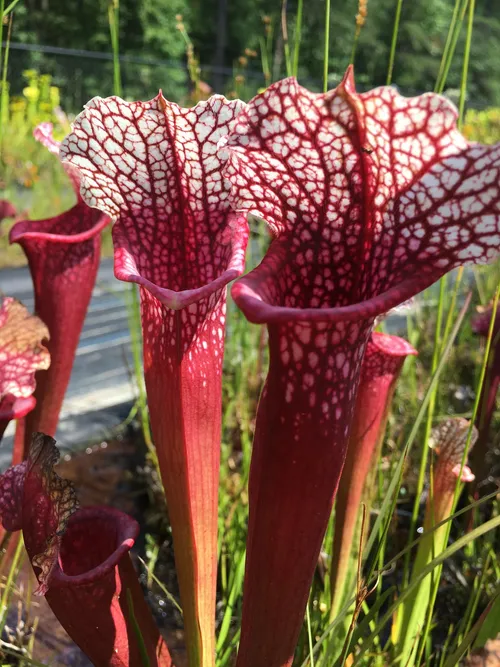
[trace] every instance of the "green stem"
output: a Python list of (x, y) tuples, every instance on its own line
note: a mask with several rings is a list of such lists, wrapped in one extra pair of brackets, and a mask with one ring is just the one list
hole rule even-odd
[(390, 85), (392, 81), (393, 70), (395, 59), (395, 55), (400, 22), (403, 0), (397, 0), (396, 11), (393, 30), (389, 60), (388, 71), (387, 73), (386, 84)]
[(298, 0), (298, 3), (296, 19), (296, 25), (294, 47), (294, 52), (292, 74), (293, 76), (297, 77), (298, 73), (299, 53), (301, 38), (302, 17), (303, 13), (303, 0)]
[(22, 556), (24, 551), (24, 543), (22, 537), (18, 535), (11, 535), (11, 539), (18, 539), (18, 543), (14, 555), (7, 577), (0, 601), (0, 636), (3, 632), (7, 618), (7, 613), (11, 594), (14, 583), (15, 583), (14, 578), (17, 574)]
[(436, 92), (441, 92), (442, 88), (441, 84), (449, 52), (454, 34), (459, 13), (459, 7), (462, 0), (455, 0), (452, 17), (450, 23), (441, 59), (434, 90)]
[(500, 526), (500, 515), (475, 528), (472, 532), (461, 536), (443, 551), (430, 563), (425, 568), (411, 583), (407, 588), (402, 591), (400, 597), (387, 609), (378, 623), (376, 628), (369, 636), (365, 638), (351, 667), (357, 667), (362, 663), (365, 653), (370, 650), (376, 637), (380, 636), (384, 627), (389, 623), (397, 607), (413, 594), (416, 589), (420, 586), (422, 582), (433, 570), (462, 549), (471, 541), (477, 539)]
[(293, 71), (292, 69), (292, 65), (288, 35), (286, 8), (287, 0), (282, 0), (281, 22), (284, 50), (286, 69), (287, 76), (291, 76)]
[(469, 0), (464, 0), (458, 17), (455, 23), (452, 35), (451, 36), (450, 45), (443, 66), (443, 70), (440, 81), (436, 85), (435, 92), (442, 93), (445, 87), (451, 65), (463, 22), (468, 4)]
[(329, 52), (330, 30), (330, 15), (331, 13), (330, 0), (326, 0), (325, 19), (325, 35), (324, 52), (323, 75), (323, 92), (326, 93), (328, 89), (328, 81), (329, 59)]
[[(500, 283), (496, 291), (494, 299), (488, 333), (480, 374), (477, 386), (475, 390), (475, 399), (471, 417), (467, 439), (462, 458), (460, 470), (458, 477), (460, 480), (468, 455), (475, 422), (476, 423), (482, 392), (487, 370), (490, 351), (492, 344), (494, 328), (500, 295)], [(455, 491), (452, 508), (452, 512), (455, 510), (463, 485), (457, 484)]]
[(464, 269), (463, 265), (458, 269), (450, 305), (447, 316), (446, 321), (444, 332), (442, 339), (444, 342), (448, 337), (449, 333), (453, 320), (459, 288), (462, 280)]
[[(493, 307), (492, 315), (488, 333), (488, 337), (479, 379), (476, 389), (476, 396), (465, 447), (462, 458), (460, 471), (458, 475), (458, 480), (454, 490), (454, 494), (452, 506), (450, 514), (454, 514), (463, 485), (460, 481), (465, 463), (466, 463), (471, 441), (472, 434), (478, 411), (482, 389), (485, 378), (489, 354), (500, 293), (500, 284), (496, 292)], [(426, 619), (421, 639), (419, 657), (422, 655), (428, 633), (430, 629), (434, 607), (439, 587), (442, 565), (439, 565), (433, 576), (431, 593), (428, 601)], [(451, 526), (451, 520), (444, 527), (444, 536), (442, 542), (438, 545), (438, 549), (442, 551), (448, 543)]]
[(360, 32), (360, 30), (358, 26), (356, 26), (356, 28), (351, 53), (350, 60), (350, 64), (354, 65), (355, 56)]
[(1, 46), (3, 42), (3, 20), (5, 12), (5, 0), (0, 0), (0, 65), (1, 67), (2, 59), (2, 53)]
[(260, 39), (260, 43), (261, 63), (265, 81), (267, 87), (271, 80), (271, 74), (267, 49), (265, 38), (261, 37)]
[(138, 644), (142, 667), (151, 667), (151, 663), (149, 659), (144, 639), (135, 614), (132, 595), (130, 589), (126, 589), (126, 593), (129, 616), (132, 628), (137, 640)]
[[(19, 2), (21, 0), (13, 0), (5, 9), (0, 11), (0, 18), (5, 18), (16, 6)], [(1, 31), (0, 33), (0, 44), (1, 42)]]
[(143, 378), (143, 372), (141, 359), (142, 353), (141, 324), (140, 303), (137, 284), (130, 284), (129, 321), (129, 328), (131, 339), (131, 347), (133, 359), (134, 371), (138, 393), (138, 404), (144, 440), (154, 464), (158, 470), (157, 455), (152, 440), (150, 427), (146, 393)]
[(310, 607), (308, 602), (306, 609), (306, 615), (307, 629), (308, 637), (309, 653), (310, 667), (314, 667), (315, 664), (314, 660), (313, 645), (313, 641), (311, 628)]
[(460, 95), (459, 106), (459, 115), (458, 126), (460, 130), (463, 123), (467, 86), (467, 80), (470, 56), (470, 52), (472, 36), (475, 5), (475, 0), (469, 0), (469, 5), (468, 22), (466, 40), (463, 61)]
[[(397, 499), (403, 476), (403, 467), (419, 431), (424, 416), (428, 408), (430, 398), (438, 383), (439, 378), (448, 358), (450, 352), (470, 304), (472, 293), (469, 293), (456, 320), (452, 331), (437, 365), (436, 369), (431, 378), (429, 385), (413, 423), (410, 433), (393, 474), (377, 517), (373, 526), (365, 548), (365, 553), (368, 557), (365, 568), (365, 579), (370, 580), (377, 562), (381, 544), (375, 548), (375, 541), (379, 535), (380, 527), (383, 526), (383, 541), (386, 535), (395, 510)], [(373, 549), (374, 555), (370, 555)]]
[[(429, 449), (427, 444), (430, 435), (436, 402), (438, 388), (437, 384), (433, 390), (430, 397), (424, 436), (422, 442), (421, 456), (420, 465), (410, 526), (408, 540), (412, 541), (416, 530), (421, 497), (424, 486), (427, 467), (428, 453)], [(440, 289), (435, 331), (433, 354), (431, 366), (431, 374), (435, 373), (438, 363), (441, 350), (441, 334), (446, 287), (446, 276), (440, 280)], [(404, 560), (403, 581), (406, 586), (409, 579), (410, 559), (409, 552)]]
[[(494, 326), (496, 319), (496, 315), (500, 293), (500, 283), (496, 290), (489, 327), (485, 351), (476, 393), (467, 439), (462, 458), (460, 472), (457, 479), (461, 478), (462, 472), (468, 456), (474, 425), (476, 421), (482, 394), (483, 385), (485, 380), (488, 364), (490, 348), (492, 343)], [(475, 5), (475, 0), (469, 0), (469, 16), (466, 40), (466, 45), (464, 57), (464, 65), (462, 73), (462, 80), (460, 102), (460, 118), (462, 118), (465, 101), (468, 67), (473, 26), (473, 21)], [(452, 513), (457, 504), (462, 485), (456, 484), (454, 498), (452, 508)]]
[[(3, 61), (1, 61), (1, 53), (2, 35), (0, 31), (0, 61), (2, 64), (2, 74), (0, 96), (0, 159), (1, 159), (3, 143), (3, 131), (7, 121), (8, 113), (7, 107), (8, 103), (7, 84), (7, 72), (9, 56), (9, 48), (12, 28), (13, 14), (10, 14), (5, 50), (3, 58)], [(0, 18), (0, 26), (4, 20)], [(4, 15), (2, 11), (0, 15)]]
[(121, 97), (122, 95), (121, 73), (119, 55), (119, 0), (109, 0), (108, 9), (108, 19), (113, 56), (113, 81), (114, 95)]

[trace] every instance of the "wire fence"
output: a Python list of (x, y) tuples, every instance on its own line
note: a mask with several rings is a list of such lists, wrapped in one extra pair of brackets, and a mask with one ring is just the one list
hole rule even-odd
[[(68, 112), (78, 112), (89, 99), (96, 95), (105, 96), (113, 94), (113, 66), (111, 53), (11, 42), (10, 47), (8, 77), (11, 95), (21, 95), (25, 82), (23, 71), (31, 69), (51, 76), (53, 85), (59, 87), (62, 107)], [(166, 97), (182, 102), (188, 98), (192, 87), (190, 83), (186, 63), (179, 60), (159, 60), (130, 54), (120, 56), (121, 71), (124, 97), (136, 99), (150, 99), (161, 89)], [(201, 66), (200, 79), (217, 92), (228, 94), (234, 87), (234, 74), (232, 68), (226, 67)], [(245, 77), (244, 94), (251, 97), (264, 83), (263, 74), (258, 71), (247, 71)]]
[[(88, 100), (97, 95), (104, 97), (113, 94), (113, 71), (112, 54), (108, 52), (91, 51), (42, 45), (11, 42), (10, 47), (8, 77), (11, 95), (21, 95), (25, 82), (23, 75), (24, 70), (32, 69), (51, 76), (53, 84), (59, 88), (62, 106), (66, 112), (77, 113)], [(144, 57), (138, 54), (125, 54), (120, 56), (123, 96), (130, 99), (150, 99), (161, 89), (166, 97), (182, 103), (189, 101), (191, 88), (186, 63), (180, 60), (169, 59), (161, 60)], [(215, 92), (226, 94), (231, 93), (236, 88), (233, 68), (200, 65), (200, 79)], [(238, 84), (238, 96), (248, 100), (266, 83), (262, 71), (246, 69), (243, 83)], [(314, 90), (321, 90), (321, 81), (301, 79), (301, 83)], [(481, 109), (487, 106), (482, 100), (468, 100), (468, 108)], [(458, 91), (449, 90), (449, 97), (456, 102), (458, 97)], [(424, 91), (402, 90), (404, 95), (417, 95)]]

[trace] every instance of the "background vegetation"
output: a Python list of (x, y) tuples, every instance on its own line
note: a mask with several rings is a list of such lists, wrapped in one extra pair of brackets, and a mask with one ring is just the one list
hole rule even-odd
[[(252, 95), (264, 81), (260, 62), (261, 46), (266, 43), (272, 58), (271, 77), (276, 80), (285, 74), (283, 39), (280, 27), (282, 8), (292, 18), (296, 13), (298, 0), (174, 0), (119, 0), (119, 30), (124, 94), (135, 99), (152, 96), (160, 86), (167, 96), (180, 99), (189, 93), (185, 40), (176, 28), (180, 14), (193, 43), (194, 53), (201, 65), (201, 78), (218, 92), (231, 92), (234, 88), (234, 73), (243, 75)], [(106, 96), (113, 93), (113, 70), (110, 56), (110, 44), (107, 5), (109, 0), (27, 0), (16, 7), (12, 36), (9, 77), (13, 95), (22, 93), (22, 71), (34, 68), (53, 77), (53, 84), (60, 88), (63, 108), (69, 112), (77, 112), (85, 101), (94, 95)], [(454, 0), (421, 0), (403, 3), (393, 79), (406, 94), (433, 89), (455, 4)], [(500, 14), (497, 0), (477, 0), (468, 84), (469, 101), (473, 107), (500, 106), (500, 80), (498, 76), (498, 45), (500, 41)], [(359, 38), (355, 61), (357, 82), (361, 88), (385, 84), (394, 22), (395, 0), (370, 0), (367, 4), (368, 17)], [(298, 79), (312, 88), (320, 89), (323, 70), (323, 43), (325, 2), (304, 2)], [(350, 60), (359, 0), (343, 0), (331, 3), (330, 85), (337, 83)], [(447, 89), (459, 89), (465, 37), (462, 31), (447, 81)], [(62, 49), (59, 53), (22, 50), (15, 46), (20, 43)], [(101, 57), (93, 58), (86, 54), (68, 54), (64, 49), (100, 52)], [(294, 21), (289, 21), (288, 38), (294, 40)], [(245, 55), (245, 49), (255, 52), (255, 57)]]

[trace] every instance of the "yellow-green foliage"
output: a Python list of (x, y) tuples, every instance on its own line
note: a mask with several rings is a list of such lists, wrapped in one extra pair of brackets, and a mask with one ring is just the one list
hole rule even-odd
[[(23, 73), (26, 85), (21, 96), (9, 96), (8, 92), (2, 96), (1, 122), (2, 126), (0, 165), (0, 189), (2, 196), (12, 202), (20, 213), (33, 219), (50, 217), (70, 207), (75, 202), (75, 197), (65, 173), (57, 158), (33, 138), (33, 130), (40, 123), (46, 121), (53, 123), (55, 138), (62, 139), (69, 130), (69, 121), (59, 106), (60, 100), (58, 88), (51, 85), (51, 76), (42, 75), (33, 70), (28, 70)], [(3, 222), (0, 232), (0, 267), (16, 265), (26, 261), (19, 246), (9, 246), (7, 235), (12, 222)]]
[[(58, 158), (52, 154), (33, 137), (33, 131), (40, 122), (52, 122), (55, 138), (61, 141), (70, 130), (70, 122), (60, 106), (59, 89), (51, 84), (51, 77), (32, 70), (27, 70), (23, 73), (26, 83), (22, 96), (3, 95), (1, 117), (2, 128), (0, 160), (0, 190), (2, 197), (13, 203), (21, 216), (36, 219), (51, 217), (71, 207), (76, 201), (74, 192)], [(22, 249), (16, 244), (9, 246), (8, 234), (14, 220), (6, 220), (0, 227), (0, 268), (24, 264), (26, 260)], [(103, 256), (113, 255), (110, 229), (103, 233)]]
[(500, 108), (486, 108), (488, 109), (478, 111), (472, 109), (467, 112), (464, 125), (462, 129), (463, 133), (469, 140), (487, 144), (493, 144), (500, 141)]
[(51, 76), (40, 74), (34, 70), (26, 70), (23, 74), (27, 84), (21, 96), (9, 96), (8, 89), (3, 96), (2, 121), (4, 129), (2, 135), (0, 180), (6, 190), (11, 186), (20, 186), (31, 189), (38, 181), (41, 168), (49, 161), (50, 157), (45, 149), (33, 139), (33, 130), (40, 123), (46, 121), (53, 123), (55, 138), (62, 138), (69, 130), (69, 121), (59, 106), (60, 100), (59, 89), (51, 84)]
[(40, 122), (47, 121), (57, 123), (61, 118), (59, 89), (51, 84), (51, 76), (40, 74), (34, 70), (24, 70), (23, 76), (27, 84), (23, 91), (22, 96), (9, 97), (7, 88), (6, 102), (3, 112), (7, 116), (4, 120), (15, 125), (27, 125), (32, 131)]

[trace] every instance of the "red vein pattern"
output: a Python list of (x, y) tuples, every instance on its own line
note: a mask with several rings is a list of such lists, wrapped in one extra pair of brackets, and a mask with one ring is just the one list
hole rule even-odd
[(10, 297), (5, 297), (0, 308), (0, 440), (10, 419), (19, 419), (26, 415), (35, 405), (36, 401), (32, 395), (36, 388), (35, 371), (46, 370), (50, 364), (50, 355), (46, 347), (41, 342), (49, 338), (49, 332), (46, 326), (38, 317), (30, 315), (26, 308), (19, 302)]
[(224, 159), (218, 152), (219, 143), (225, 139), (229, 125), (245, 105), (216, 96), (188, 110), (166, 101), (161, 94), (148, 102), (127, 103), (117, 98), (93, 99), (75, 122), (73, 133), (66, 138), (61, 147), (62, 158), (81, 171), (82, 195), (88, 204), (101, 209), (115, 220), (113, 235), (115, 250), (115, 275), (120, 279), (141, 285), (141, 297), (145, 379), (153, 433), (166, 494), (172, 528), (190, 665), (213, 666), (217, 544), (217, 509), (221, 416), (221, 378), (225, 325), (226, 284), (242, 272), (248, 233), (246, 216), (231, 212), (220, 171)]
[(322, 539), (344, 461), (362, 359), (374, 317), (403, 302), (461, 263), (491, 261), (500, 251), (500, 146), (469, 145), (456, 129), (456, 110), (446, 99), (433, 94), (407, 99), (388, 86), (357, 95), (351, 67), (338, 87), (326, 94), (311, 94), (292, 78), (280, 81), (252, 100), (236, 120), (224, 150), (230, 153), (224, 173), (231, 186), (230, 201), (235, 210), (254, 214), (266, 219), (275, 238), (260, 266), (233, 285), (233, 297), (250, 321), (269, 324), (271, 360), (267, 385), (258, 410), (250, 484), (250, 517), (241, 640), (237, 667), (282, 667), (291, 663)]
[(339, 611), (347, 593), (352, 592), (348, 585), (353, 584), (349, 569), (350, 564), (357, 561), (359, 542), (361, 501), (366, 505), (366, 516), (369, 517), (373, 493), (374, 477), (395, 389), (405, 359), (410, 355), (416, 355), (417, 351), (405, 340), (399, 337), (380, 333), (372, 333), (368, 342), (362, 365), (361, 375), (345, 462), (337, 493), (335, 507), (335, 523), (332, 558), (331, 577), (332, 604), (330, 614), (331, 621)]
[[(434, 504), (438, 504), (443, 500), (442, 495), (453, 498), (457, 477), (463, 482), (470, 482), (474, 480), (474, 476), (468, 466), (464, 465), (461, 472), (461, 466), (470, 427), (470, 423), (466, 418), (447, 418), (432, 430), (431, 437), (432, 446), (438, 456), (433, 472), (433, 481)], [(469, 448), (470, 453), (478, 438), (478, 431), (474, 425), (472, 429)], [(439, 516), (444, 516), (443, 512), (439, 512)], [(433, 510), (436, 511), (436, 505)]]

